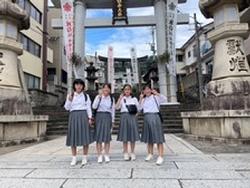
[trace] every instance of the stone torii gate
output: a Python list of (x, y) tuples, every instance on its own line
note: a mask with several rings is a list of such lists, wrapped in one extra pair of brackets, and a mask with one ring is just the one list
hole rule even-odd
[[(85, 53), (85, 40), (84, 36), (85, 28), (94, 28), (117, 27), (127, 27), (150, 26), (156, 26), (157, 51), (158, 55), (164, 54), (167, 50), (167, 46), (166, 15), (167, 11), (166, 6), (167, 0), (142, 0), (138, 1), (132, 0), (128, 0), (124, 1), (126, 8), (131, 8), (148, 7), (153, 6), (155, 10), (155, 15), (151, 16), (135, 16), (127, 18), (128, 23), (124, 22), (118, 22), (114, 25), (112, 18), (97, 18), (86, 19), (86, 12), (87, 8), (92, 9), (112, 9), (114, 1), (112, 0), (75, 0), (75, 24), (74, 47), (74, 52), (84, 59)], [(168, 80), (171, 79), (167, 73), (166, 62), (161, 62), (163, 63), (158, 63), (159, 77), (159, 84), (161, 93), (169, 97), (169, 102), (173, 103), (177, 102), (176, 95), (176, 87), (168, 86)], [(189, 24), (189, 14), (177, 14), (177, 24)], [(52, 19), (52, 27), (56, 29), (63, 29), (62, 18)], [(59, 8), (60, 6), (60, 0), (52, 0), (54, 5)], [(187, 0), (178, 0), (178, 3), (185, 3)]]

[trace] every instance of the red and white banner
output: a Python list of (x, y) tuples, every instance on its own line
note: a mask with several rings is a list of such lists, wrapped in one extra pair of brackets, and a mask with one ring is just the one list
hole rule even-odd
[(112, 89), (112, 94), (114, 91), (115, 82), (114, 77), (114, 56), (113, 47), (110, 46), (108, 49), (108, 82), (111, 83)]
[(63, 27), (63, 28), (64, 48), (66, 57), (67, 67), (67, 80), (68, 90), (68, 94), (72, 92), (72, 78), (73, 80), (72, 71), (72, 64), (71, 59), (73, 52), (74, 44), (73, 39), (74, 41), (74, 6), (73, 1), (75, 0), (61, 0), (62, 13)]
[(72, 57), (74, 44), (73, 45), (74, 27), (74, 9), (73, 0), (61, 0), (62, 13), (63, 27), (63, 33), (65, 49), (67, 60), (69, 62), (71, 58)]

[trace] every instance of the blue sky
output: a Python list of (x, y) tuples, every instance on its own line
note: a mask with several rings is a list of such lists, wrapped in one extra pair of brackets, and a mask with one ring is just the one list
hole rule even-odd
[[(140, 27), (136, 28), (116, 28), (94, 29), (86, 29), (86, 54), (90, 55), (94, 55), (96, 51), (100, 55), (106, 56), (108, 47), (110, 45), (114, 47), (114, 52), (116, 57), (130, 57), (130, 48), (135, 46), (137, 50), (137, 56), (151, 55), (150, 47), (149, 45), (152, 41), (151, 31), (151, 27)], [(189, 15), (193, 17), (193, 13), (197, 13), (198, 21), (205, 24), (211, 21), (204, 18), (201, 13), (198, 7), (198, 0), (187, 0), (187, 3), (178, 5), (178, 9), (182, 12), (191, 14)], [(194, 20), (190, 19), (190, 25), (177, 26), (177, 36), (176, 43), (177, 47), (181, 47), (188, 39), (194, 32), (194, 28), (193, 21)], [(128, 16), (154, 15), (154, 11), (153, 7), (147, 7), (149, 8), (128, 9)], [(96, 17), (104, 18), (105, 17), (112, 17), (112, 13), (111, 10), (87, 10), (87, 17), (91, 18)]]

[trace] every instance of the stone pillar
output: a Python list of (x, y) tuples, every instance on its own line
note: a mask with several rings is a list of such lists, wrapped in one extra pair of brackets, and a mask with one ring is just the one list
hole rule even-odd
[[(155, 10), (156, 24), (156, 30), (157, 50), (157, 54), (160, 55), (161, 55), (166, 52), (167, 47), (166, 40), (166, 29), (165, 24), (166, 8), (166, 4), (164, 0), (155, 0), (155, 4), (154, 6)], [(159, 83), (160, 91), (163, 95), (168, 96), (167, 79), (166, 62), (159, 62), (158, 65)]]
[[(75, 3), (75, 19), (74, 17), (75, 25), (74, 46), (74, 53), (80, 56), (82, 60), (84, 59), (85, 55), (85, 28), (86, 10), (86, 5), (85, 0), (76, 0)], [(76, 67), (77, 71), (78, 77), (84, 80), (85, 80), (85, 67), (84, 62)]]
[(18, 36), (19, 30), (28, 29), (30, 25), (29, 20), (27, 13), (23, 10), (16, 4), (8, 0), (0, 0), (0, 63), (0, 115), (6, 115), (31, 114), (32, 112), (31, 106), (27, 100), (26, 94), (20, 79), (22, 71), (19, 70), (18, 61), (18, 55), (21, 55), (23, 53), (23, 49), (22, 45), (18, 41)]
[(244, 9), (243, 4), (241, 0), (222, 0), (218, 1), (210, 0), (200, 0), (200, 9), (207, 18), (214, 18), (215, 29), (208, 34), (208, 38), (213, 44), (215, 48), (214, 67), (212, 80), (208, 85), (208, 97), (205, 103), (205, 109), (210, 110), (218, 110), (223, 109), (227, 110), (250, 109), (250, 71), (245, 52), (244, 45), (244, 40), (249, 36), (249, 28), (247, 23), (240, 23), (239, 15), (239, 10)]

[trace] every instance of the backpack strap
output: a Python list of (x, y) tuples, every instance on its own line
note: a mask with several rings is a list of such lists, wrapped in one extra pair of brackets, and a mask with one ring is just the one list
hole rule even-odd
[(87, 102), (88, 98), (88, 96), (84, 91), (85, 102)]
[(160, 106), (155, 96), (153, 96), (155, 102), (160, 113)]
[(102, 98), (102, 95), (99, 99), (99, 100), (96, 110), (98, 110), (99, 109)]

